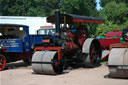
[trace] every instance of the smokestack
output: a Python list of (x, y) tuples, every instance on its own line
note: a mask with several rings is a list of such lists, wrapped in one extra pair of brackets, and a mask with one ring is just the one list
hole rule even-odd
[(55, 15), (56, 25), (55, 23), (56, 28), (56, 32), (59, 36), (60, 37), (61, 36), (60, 23), (60, 11), (61, 10), (57, 9), (55, 11)]

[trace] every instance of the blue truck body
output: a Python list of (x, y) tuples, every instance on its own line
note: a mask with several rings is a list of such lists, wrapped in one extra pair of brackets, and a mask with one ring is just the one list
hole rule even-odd
[(9, 39), (11, 38), (7, 39), (0, 39), (0, 46), (3, 46), (1, 47), (7, 50), (6, 52), (20, 52), (21, 53), (26, 52), (30, 52), (32, 50), (32, 46), (39, 44), (43, 44), (42, 43), (43, 36), (46, 36), (44, 35), (29, 35), (29, 30), (27, 29), (30, 29), (26, 26), (23, 26), (23, 29), (26, 33), (26, 37), (25, 35), (24, 39)]
[(30, 27), (24, 25), (4, 24), (0, 24), (0, 71), (4, 69), (6, 65), (6, 63), (13, 62), (15, 61), (22, 60), (26, 63), (30, 63), (31, 61), (32, 55), (34, 51), (34, 48), (37, 46), (42, 46), (42, 42), (44, 37), (45, 36), (50, 33), (56, 31), (53, 28), (49, 29), (45, 28), (47, 29), (41, 29), (37, 30), (37, 34), (35, 35), (31, 35), (29, 34), (29, 30), (33, 30), (28, 28)]

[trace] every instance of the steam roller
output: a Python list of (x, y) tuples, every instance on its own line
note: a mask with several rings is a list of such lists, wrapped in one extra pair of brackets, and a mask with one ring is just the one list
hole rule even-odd
[(64, 66), (60, 65), (57, 65), (57, 61), (55, 64), (54, 61), (58, 60), (56, 59), (57, 57), (57, 51), (38, 51), (34, 53), (32, 60), (33, 62), (32, 67), (34, 71), (35, 72), (41, 74), (58, 74), (62, 72), (63, 68), (62, 67)]
[(50, 74), (54, 75), (62, 73), (65, 67), (71, 66), (74, 65), (78, 65), (78, 64), (85, 67), (96, 67), (100, 65), (101, 53), (101, 46), (98, 40), (93, 38), (88, 38), (88, 31), (86, 26), (82, 25), (82, 23), (91, 23), (100, 24), (104, 24), (104, 19), (92, 17), (75, 15), (71, 14), (60, 14), (60, 10), (56, 10), (54, 15), (47, 17), (47, 22), (50, 23), (55, 23), (56, 28), (56, 32), (54, 33), (50, 33), (49, 35), (45, 35), (43, 38), (42, 43), (41, 45), (35, 46), (34, 52), (32, 59), (32, 67), (34, 72), (40, 74)]
[(123, 30), (123, 38), (125, 41), (125, 43), (121, 43), (111, 44), (110, 47), (111, 50), (108, 61), (109, 73), (110, 71), (109, 76), (110, 77), (124, 78), (128, 78), (128, 28), (127, 28)]

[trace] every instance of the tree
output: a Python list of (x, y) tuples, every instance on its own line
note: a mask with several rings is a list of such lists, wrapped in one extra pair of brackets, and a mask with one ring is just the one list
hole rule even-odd
[(77, 14), (78, 15), (91, 16), (93, 13), (92, 12), (96, 11), (96, 5), (95, 0), (65, 0), (62, 6), (62, 10), (67, 13)]
[[(58, 7), (58, 1), (60, 0), (0, 0), (0, 14), (6, 16), (4, 15), (9, 16), (7, 15), (12, 16), (37, 16), (39, 15), (48, 16), (53, 14), (55, 9)], [(63, 2), (61, 10), (64, 12), (68, 13), (77, 14), (91, 16), (89, 15), (95, 14), (96, 16), (96, 5), (95, 0), (64, 0), (64, 2)]]
[(104, 7), (109, 3), (113, 1), (115, 1), (117, 3), (123, 2), (123, 3), (127, 4), (128, 7), (128, 0), (101, 0), (101, 6)]
[(36, 0), (28, 0), (30, 1), (26, 0), (0, 0), (0, 7), (1, 5), (0, 10), (0, 15), (5, 16), (33, 16), (42, 15), (43, 12), (40, 11), (40, 7), (38, 5), (38, 1)]
[(109, 20), (108, 21), (113, 23), (114, 24), (122, 24), (128, 20), (128, 15), (127, 17), (128, 12), (128, 8), (125, 3), (119, 3), (119, 4), (114, 1), (109, 3), (105, 6), (105, 7), (103, 11), (101, 11), (100, 16), (104, 18), (105, 20)]
[[(64, 0), (62, 4), (61, 12), (63, 12), (67, 13), (72, 14), (84, 15), (89, 16), (93, 14), (96, 16), (96, 12), (97, 12), (96, 8), (96, 4), (95, 0)], [(58, 6), (58, 1), (60, 0), (41, 0), (39, 6), (40, 4), (40, 7), (44, 9), (46, 13), (46, 16), (48, 16), (54, 13), (54, 11)]]

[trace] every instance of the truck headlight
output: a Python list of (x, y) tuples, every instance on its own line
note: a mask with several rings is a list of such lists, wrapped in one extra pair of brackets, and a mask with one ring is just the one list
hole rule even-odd
[(4, 48), (3, 47), (3, 44), (0, 44), (0, 49)]

